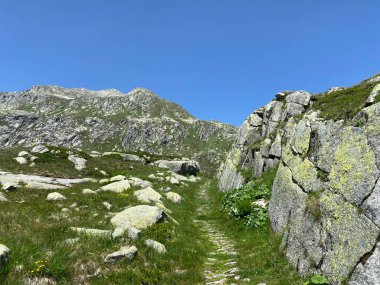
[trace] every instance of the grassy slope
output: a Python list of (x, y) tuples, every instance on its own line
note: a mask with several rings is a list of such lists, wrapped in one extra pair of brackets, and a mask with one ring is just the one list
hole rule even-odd
[[(83, 188), (98, 189), (99, 183), (89, 183), (58, 191), (66, 196), (67, 200), (59, 203), (45, 201), (48, 191), (40, 190), (20, 189), (6, 195), (11, 202), (2, 203), (0, 210), (0, 243), (6, 244), (13, 252), (7, 268), (0, 278), (0, 284), (22, 284), (25, 277), (50, 276), (57, 280), (59, 284), (79, 284), (88, 275), (94, 274), (97, 268), (101, 268), (103, 275), (90, 278), (90, 284), (161, 284), (202, 284), (202, 275), (203, 261), (208, 243), (197, 228), (192, 224), (193, 214), (196, 201), (195, 195), (200, 183), (183, 187), (169, 186), (184, 197), (185, 202), (178, 206), (166, 201), (165, 205), (173, 211), (172, 215), (181, 225), (177, 226), (171, 222), (162, 223), (145, 230), (136, 244), (139, 250), (138, 256), (132, 262), (120, 262), (114, 265), (104, 264), (103, 259), (105, 255), (117, 250), (123, 245), (130, 243), (130, 241), (114, 240), (84, 237), (75, 245), (63, 245), (63, 241), (69, 238), (75, 238), (77, 234), (70, 232), (67, 228), (74, 226), (104, 229), (111, 229), (107, 211), (101, 202), (106, 201), (113, 205), (111, 212), (121, 211), (126, 206), (139, 204), (132, 195), (133, 189), (122, 195), (111, 193), (100, 193), (95, 196), (81, 194)], [(114, 158), (101, 158), (106, 160), (96, 166), (113, 174), (126, 174), (146, 179), (149, 174), (157, 172), (156, 168), (123, 162)], [(74, 177), (75, 172), (73, 165), (67, 164), (65, 159), (55, 160), (50, 157), (42, 163), (45, 169), (58, 177)], [(143, 241), (149, 238), (154, 239), (166, 245), (168, 252), (164, 257), (143, 246)], [(32, 171), (41, 175), (37, 162), (36, 168), (25, 166), (25, 169), (14, 168), (8, 169), (5, 162), (0, 165), (3, 170), (22, 170), (26, 173)], [(39, 273), (35, 273), (38, 260), (47, 260), (46, 268)], [(169, 184), (162, 182), (153, 182), (155, 190)], [(66, 214), (61, 211), (63, 207), (71, 209)], [(2, 158), (14, 155), (1, 153)], [(74, 208), (68, 207), (74, 202), (78, 205)], [(133, 164), (134, 170), (128, 169)], [(93, 163), (102, 159), (94, 159)], [(89, 169), (87, 174), (91, 174)]]

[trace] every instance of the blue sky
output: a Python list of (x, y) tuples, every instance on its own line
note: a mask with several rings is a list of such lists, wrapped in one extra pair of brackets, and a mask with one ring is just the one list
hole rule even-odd
[(11, 91), (28, 89), (33, 85), (47, 84), (94, 89), (115, 88), (125, 92), (135, 87), (147, 87), (162, 97), (179, 103), (195, 115), (203, 119), (213, 119), (239, 125), (249, 113), (271, 100), (276, 91), (302, 89), (312, 92), (320, 92), (332, 86), (349, 86), (380, 71), (380, 40), (379, 36), (380, 20), (380, 0), (219, 0), (103, 0), (0, 0), (0, 91)]

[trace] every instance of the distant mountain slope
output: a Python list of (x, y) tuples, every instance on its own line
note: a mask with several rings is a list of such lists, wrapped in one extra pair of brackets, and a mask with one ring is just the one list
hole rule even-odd
[(114, 89), (95, 91), (79, 88), (68, 89), (57, 86), (34, 86), (29, 90), (18, 92), (0, 92), (0, 147), (4, 148), (19, 145), (29, 146), (41, 143), (60, 146), (81, 148), (86, 150), (109, 151), (113, 150), (126, 151), (142, 151), (153, 153), (196, 158), (205, 164), (218, 165), (224, 158), (236, 133), (236, 127), (217, 122), (200, 120), (196, 118), (179, 105), (163, 99), (146, 89), (141, 88), (135, 89), (126, 94)]

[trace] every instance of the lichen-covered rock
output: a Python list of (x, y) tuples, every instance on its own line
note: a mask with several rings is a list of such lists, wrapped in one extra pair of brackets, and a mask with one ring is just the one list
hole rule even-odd
[(49, 193), (46, 200), (51, 201), (61, 201), (66, 200), (66, 197), (61, 194), (57, 192), (52, 192), (54, 193)]
[(121, 180), (123, 181), (119, 181), (111, 183), (101, 187), (100, 188), (99, 190), (104, 191), (114, 192), (117, 193), (121, 193), (131, 188), (130, 184), (128, 180)]
[(119, 250), (108, 255), (106, 257), (104, 260), (106, 262), (114, 262), (123, 259), (127, 259), (131, 260), (132, 259), (136, 256), (137, 252), (137, 248), (134, 246), (124, 246)]
[(93, 229), (87, 228), (74, 227), (70, 227), (69, 229), (74, 232), (90, 236), (99, 237), (105, 237), (107, 238), (111, 237), (112, 233), (112, 231), (108, 230)]
[(287, 166), (280, 165), (275, 179), (272, 188), (272, 197), (269, 204), (269, 215), (272, 227), (275, 232), (283, 232), (288, 224), (291, 217), (291, 213), (295, 211), (299, 210), (299, 206), (302, 205), (306, 197), (306, 195), (298, 185), (294, 184), (292, 180), (292, 176), (291, 172)]
[(141, 205), (138, 206), (130, 207), (119, 213), (114, 216), (111, 220), (112, 224), (117, 227), (125, 227), (130, 226), (137, 229), (144, 229), (153, 225), (165, 219), (166, 215), (161, 209), (155, 206)]
[(156, 241), (149, 239), (148, 240), (144, 240), (146, 241), (144, 242), (147, 247), (151, 248), (157, 252), (158, 253), (162, 254), (167, 252), (166, 247), (162, 244)]
[(74, 165), (75, 169), (79, 170), (80, 171), (84, 169), (85, 169), (87, 160), (78, 156), (71, 154), (68, 156), (68, 160), (70, 160)]
[(348, 285), (375, 285), (380, 284), (380, 243), (378, 243), (375, 248), (373, 252), (366, 261), (358, 263), (356, 268), (353, 273)]
[(189, 160), (175, 160), (171, 161), (167, 160), (159, 160), (153, 163), (155, 165), (162, 168), (167, 168), (176, 173), (186, 175), (192, 175), (196, 174), (200, 171), (200, 167), (198, 162), (197, 161)]
[(363, 202), (363, 201), (371, 192), (379, 175), (379, 171), (376, 166), (375, 154), (368, 144), (367, 138), (362, 128), (347, 127), (343, 131), (341, 144), (337, 147), (331, 171), (328, 177), (330, 181), (329, 186), (335, 191), (340, 193), (350, 202), (358, 206)]
[(365, 216), (359, 212), (357, 208), (343, 199), (341, 195), (336, 194), (326, 191), (321, 198), (321, 206), (323, 214), (322, 224), (324, 228), (328, 233), (328, 238), (326, 241), (327, 247), (325, 250), (323, 262), (321, 268), (324, 273), (328, 276), (330, 281), (334, 284), (339, 284), (349, 276), (362, 257), (367, 253), (371, 251), (376, 242), (380, 232), (379, 228)]
[(169, 192), (165, 193), (166, 198), (170, 201), (174, 203), (181, 203), (182, 201), (182, 197), (178, 194), (174, 192)]
[(162, 197), (161, 194), (160, 194), (152, 188), (151, 187), (147, 187), (149, 188), (142, 189), (134, 192), (134, 196), (141, 202), (149, 203), (152, 202), (158, 202), (160, 201)]

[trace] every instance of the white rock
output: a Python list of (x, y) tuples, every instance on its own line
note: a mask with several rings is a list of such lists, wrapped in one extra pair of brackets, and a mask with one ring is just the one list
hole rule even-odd
[(151, 187), (153, 186), (151, 182), (144, 180), (141, 179), (136, 177), (133, 177), (129, 179), (129, 182), (134, 186), (144, 188)]
[(115, 176), (109, 179), (111, 180), (108, 181), (112, 182), (125, 180), (127, 178), (123, 175), (118, 175), (116, 176)]
[(150, 187), (143, 189), (134, 192), (134, 196), (141, 202), (149, 203), (152, 202), (158, 202), (162, 198), (161, 194), (160, 194)]
[(130, 226), (139, 230), (144, 229), (157, 223), (165, 218), (164, 212), (159, 208), (155, 206), (141, 205), (138, 206), (130, 207), (119, 213), (114, 216), (111, 220), (112, 224), (117, 227), (125, 227)]
[(1, 269), (5, 266), (8, 261), (9, 256), (11, 252), (9, 248), (2, 244), (0, 244), (0, 269)]
[(37, 159), (39, 158), (35, 156), (31, 156), (29, 160), (32, 162), (33, 162)]
[(21, 157), (29, 155), (30, 154), (26, 151), (21, 151), (20, 153), (19, 151), (18, 157)]
[(68, 160), (69, 160), (74, 163), (75, 169), (80, 170), (78, 171), (85, 169), (87, 160), (85, 159), (71, 154), (71, 155), (68, 156)]
[(98, 181), (100, 182), (98, 183), (103, 184), (108, 183), (111, 181), (108, 179), (102, 179)]
[(259, 199), (255, 201), (251, 204), (256, 205), (262, 208), (266, 208), (268, 204), (268, 202), (264, 199)]
[(117, 251), (106, 256), (105, 260), (103, 261), (108, 262), (114, 262), (121, 259), (127, 259), (131, 260), (132, 259), (136, 256), (137, 252), (137, 248), (134, 246), (124, 246), (126, 247), (122, 247), (119, 251)]
[(109, 202), (104, 201), (103, 203), (102, 201), (102, 205), (108, 210), (109, 210), (113, 207), (112, 206)]
[(10, 182), (7, 182), (3, 184), (2, 189), (6, 191), (12, 191), (16, 190), (16, 189), (18, 185), (18, 184)]
[(72, 231), (82, 234), (83, 234), (91, 236), (106, 237), (111, 237), (113, 231), (107, 230), (91, 229), (87, 228), (73, 227), (68, 228)]
[(15, 157), (17, 158), (13, 158), (21, 165), (24, 165), (28, 163), (27, 159), (26, 159), (23, 157)]
[(119, 181), (111, 183), (101, 187), (99, 190), (104, 191), (114, 192), (117, 193), (121, 193), (131, 188), (130, 184), (128, 180), (121, 180), (123, 181)]
[(144, 242), (146, 246), (151, 248), (155, 250), (157, 252), (162, 254), (167, 252), (167, 251), (164, 245), (156, 241), (149, 239)]
[(98, 171), (104, 176), (105, 176), (109, 175), (103, 170)]
[(84, 194), (98, 194), (96, 192), (90, 189), (83, 189), (82, 192)]
[(66, 197), (61, 194), (57, 192), (52, 192), (47, 195), (47, 199), (45, 200), (52, 201), (61, 201), (66, 199)]
[(139, 230), (130, 226), (125, 226), (127, 227), (117, 227), (112, 234), (112, 237), (115, 238), (121, 237), (125, 235), (125, 232), (129, 238), (133, 240), (134, 240), (138, 238), (141, 232), (141, 230)]
[(170, 177), (169, 180), (170, 183), (174, 185), (178, 185), (179, 183), (178, 179), (174, 177)]
[(150, 179), (156, 179), (156, 176), (153, 174), (151, 174), (147, 177)]
[(46, 146), (42, 145), (36, 145), (38, 146), (33, 147), (31, 151), (33, 153), (44, 153), (49, 152), (49, 150)]
[(166, 198), (172, 202), (175, 203), (181, 203), (182, 201), (182, 197), (178, 194), (174, 192), (169, 192), (165, 194)]
[(0, 193), (0, 202), (6, 202), (9, 200), (3, 195), (5, 194)]

